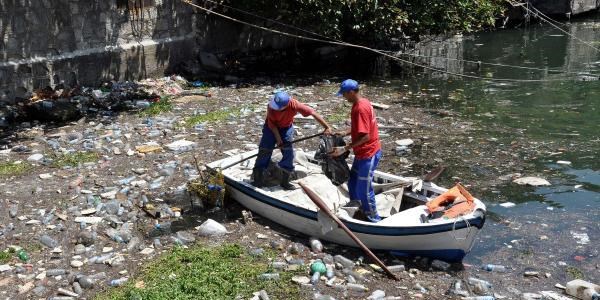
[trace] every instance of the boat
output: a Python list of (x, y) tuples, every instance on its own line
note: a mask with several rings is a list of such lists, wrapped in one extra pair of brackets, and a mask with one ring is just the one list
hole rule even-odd
[[(381, 221), (374, 223), (361, 219), (356, 213), (359, 208), (348, 197), (346, 184), (335, 186), (323, 173), (319, 161), (314, 159), (314, 152), (295, 151), (295, 178), (291, 183), (296, 185), (300, 182), (311, 188), (358, 238), (372, 250), (387, 251), (400, 256), (417, 256), (443, 260), (449, 262), (460, 262), (471, 250), (478, 234), (485, 222), (486, 212), (485, 203), (474, 197), (473, 209), (454, 218), (442, 217), (432, 218), (426, 204), (449, 190), (414, 177), (404, 177), (378, 171), (374, 175), (377, 208), (380, 215), (385, 218)], [(289, 192), (279, 187), (277, 180), (277, 168), (273, 162), (268, 171), (273, 174), (273, 181), (265, 187), (259, 188), (252, 185), (251, 176), (254, 159), (247, 158), (257, 154), (258, 150), (243, 152), (225, 152), (233, 155), (206, 165), (209, 169), (218, 170), (246, 158), (244, 162), (221, 170), (228, 195), (254, 213), (300, 233), (338, 244), (356, 247), (355, 242), (324, 213), (319, 210), (301, 188)], [(272, 160), (277, 161), (281, 157), (281, 153), (274, 153)]]

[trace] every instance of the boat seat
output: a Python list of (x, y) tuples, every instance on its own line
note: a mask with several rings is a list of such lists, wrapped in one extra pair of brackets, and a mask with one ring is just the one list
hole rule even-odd
[(401, 226), (412, 226), (416, 225), (423, 224), (421, 220), (421, 215), (425, 214), (426, 216), (428, 213), (426, 205), (420, 205), (415, 207), (402, 211), (382, 220), (377, 224), (385, 225), (390, 224), (388, 225)]

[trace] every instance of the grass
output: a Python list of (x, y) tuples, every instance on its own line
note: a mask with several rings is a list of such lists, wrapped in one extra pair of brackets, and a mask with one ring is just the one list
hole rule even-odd
[(53, 161), (53, 166), (59, 168), (67, 166), (76, 167), (80, 164), (91, 162), (95, 162), (99, 159), (99, 155), (94, 152), (76, 152), (74, 153), (62, 154), (55, 157)]
[(567, 274), (573, 278), (574, 279), (583, 279), (584, 277), (583, 272), (577, 268), (572, 266), (568, 266), (566, 269)]
[(1, 251), (0, 254), (0, 264), (5, 264), (10, 261), (12, 257), (11, 253), (5, 251)]
[(0, 176), (14, 176), (22, 174), (26, 172), (31, 169), (31, 165), (24, 163), (15, 164), (14, 162), (3, 162), (1, 163), (0, 164)]
[(158, 115), (162, 113), (171, 111), (173, 109), (173, 105), (168, 97), (163, 97), (158, 101), (153, 103), (147, 108), (141, 111), (140, 114), (142, 116), (154, 116)]
[(252, 293), (265, 289), (272, 299), (299, 299), (299, 287), (290, 281), (293, 273), (287, 272), (280, 272), (280, 281), (263, 281), (257, 278), (260, 274), (271, 271), (268, 265), (268, 257), (274, 257), (274, 252), (265, 251), (265, 255), (261, 257), (250, 257), (242, 246), (235, 244), (227, 244), (211, 248), (201, 245), (195, 245), (188, 249), (176, 248), (161, 257), (146, 267), (138, 277), (129, 280), (126, 285), (112, 289), (98, 296), (98, 300), (122, 299), (233, 299), (240, 295), (245, 299), (251, 298)]
[(326, 117), (326, 120), (331, 123), (337, 123), (345, 121), (350, 118), (350, 108), (345, 106), (346, 105), (341, 105), (336, 108), (336, 110), (332, 112), (332, 114)]
[(192, 127), (198, 124), (203, 123), (212, 123), (226, 120), (228, 118), (231, 116), (236, 117), (240, 116), (241, 112), (241, 108), (230, 108), (208, 112), (205, 114), (201, 114), (192, 116), (185, 119), (185, 127)]

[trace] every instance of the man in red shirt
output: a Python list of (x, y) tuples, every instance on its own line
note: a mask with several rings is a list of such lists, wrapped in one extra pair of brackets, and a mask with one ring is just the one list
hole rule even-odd
[(351, 201), (356, 200), (360, 201), (362, 210), (371, 222), (377, 222), (381, 220), (376, 208), (375, 197), (373, 186), (373, 180), (374, 172), (382, 156), (380, 140), (379, 139), (377, 122), (374, 110), (368, 99), (361, 97), (358, 83), (351, 79), (343, 81), (337, 96), (343, 96), (348, 102), (352, 103), (351, 118), (351, 129), (338, 133), (345, 136), (351, 135), (351, 143), (343, 148), (337, 148), (332, 154), (333, 157), (338, 156), (351, 149), (354, 151), (355, 157), (351, 170), (348, 186)]
[(268, 104), (267, 113), (267, 117), (263, 129), (263, 134), (259, 146), (259, 154), (256, 160), (253, 172), (253, 185), (257, 187), (262, 187), (265, 185), (264, 178), (264, 172), (267, 168), (271, 159), (272, 152), (276, 145), (281, 149), (283, 157), (279, 163), (279, 167), (283, 171), (280, 180), (280, 185), (287, 190), (295, 190), (294, 186), (290, 184), (290, 175), (294, 170), (293, 162), (294, 156), (293, 148), (291, 144), (293, 140), (294, 128), (293, 123), (294, 117), (298, 112), (304, 116), (313, 116), (325, 129), (323, 134), (332, 134), (331, 128), (327, 122), (317, 113), (311, 108), (295, 99), (290, 97), (286, 92), (277, 92)]

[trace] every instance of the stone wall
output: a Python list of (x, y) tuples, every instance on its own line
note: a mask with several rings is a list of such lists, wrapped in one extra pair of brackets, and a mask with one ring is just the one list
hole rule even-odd
[(79, 84), (86, 85), (96, 85), (105, 80), (133, 80), (164, 73), (174, 62), (189, 58), (194, 48), (194, 11), (178, 0), (0, 0), (0, 101), (12, 100), (16, 97), (21, 97), (31, 90), (63, 83), (69, 85)]
[(208, 69), (221, 67), (222, 62), (212, 53), (225, 53), (235, 51), (249, 51), (264, 48), (289, 46), (292, 41), (275, 35), (256, 30), (197, 11), (180, 0), (0, 0), (0, 101), (12, 101), (17, 97), (24, 97), (33, 90), (59, 84), (73, 85), (96, 86), (107, 80), (137, 80), (169, 73), (183, 62), (193, 61), (201, 55)]
[(584, 13), (592, 11), (597, 10), (600, 5), (600, 1), (596, 0), (530, 0), (529, 3), (544, 13), (544, 14), (560, 16), (562, 17), (567, 16), (573, 16)]

